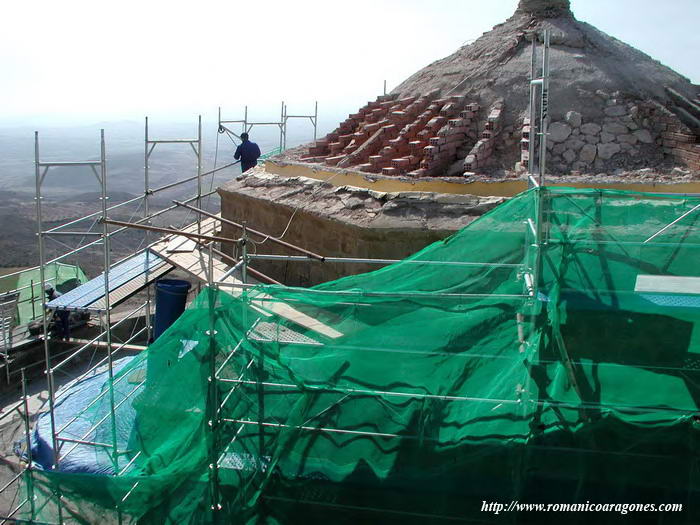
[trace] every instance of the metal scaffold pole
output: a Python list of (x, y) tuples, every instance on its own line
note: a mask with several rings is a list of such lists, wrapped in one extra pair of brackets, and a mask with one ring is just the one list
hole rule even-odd
[(35, 198), (36, 204), (36, 214), (39, 260), (40, 288), (42, 311), (43, 342), (47, 380), (47, 385), (51, 427), (52, 435), (52, 445), (54, 449), (55, 459), (55, 464), (58, 464), (58, 449), (56, 437), (56, 426), (54, 416), (55, 395), (51, 367), (50, 342), (47, 314), (45, 306), (45, 288), (46, 284), (44, 242), (43, 237), (42, 202), (42, 196), (41, 189), (44, 178), (48, 170), (48, 166), (41, 170), (40, 163), (39, 143), (38, 132), (35, 132), (35, 160), (36, 194)]
[(279, 146), (280, 152), (284, 150), (286, 141), (285, 132), (286, 123), (285, 118), (285, 104), (282, 100), (281, 106), (281, 110), (280, 125), (279, 123), (280, 131)]
[[(196, 150), (197, 158), (197, 207), (201, 207), (202, 189), (202, 118), (200, 114), (198, 117), (198, 129), (197, 152)], [(198, 233), (201, 233), (201, 216), (198, 216), (197, 223), (197, 227)]]
[[(537, 33), (532, 33), (531, 68), (530, 91), (530, 128), (528, 154), (528, 171), (532, 179), (537, 174), (538, 185), (543, 186), (546, 169), (547, 139), (549, 116), (548, 106), (549, 92), (549, 72), (550, 30), (544, 29), (543, 37), (542, 76), (536, 77), (536, 51)], [(539, 123), (536, 118), (537, 92), (538, 86), (540, 90)], [(537, 151), (537, 170), (535, 170), (535, 157)], [(539, 148), (536, 148), (535, 139), (539, 139)]]
[(31, 445), (30, 423), (29, 406), (27, 392), (25, 369), (23, 367), (21, 370), (22, 394), (22, 398), (24, 414), (23, 418), (25, 437), (25, 443), (27, 458), (27, 464), (25, 480), (27, 488), (27, 497), (30, 503), (30, 518), (35, 519), (35, 500), (32, 473), (33, 463)]
[[(44, 242), (42, 210), (42, 185), (50, 165), (41, 166), (38, 131), (35, 131), (35, 143), (36, 213), (39, 259), (40, 284), (43, 343), (49, 407), (49, 414), (54, 458), (53, 459), (53, 468), (57, 469), (60, 461), (55, 416), (55, 389), (50, 348), (49, 321), (47, 317), (45, 288), (46, 284)], [(57, 498), (57, 507), (59, 522), (62, 522), (62, 508), (60, 492)]]
[(538, 128), (537, 123), (536, 104), (537, 98), (537, 87), (536, 78), (537, 74), (536, 67), (536, 51), (537, 33), (533, 31), (532, 36), (531, 60), (530, 91), (530, 104), (529, 113), (530, 125), (528, 149), (528, 171), (531, 177), (535, 174), (534, 168), (535, 162), (535, 150), (537, 131)]
[(317, 137), (318, 117), (318, 101), (316, 101), (315, 104), (314, 116), (313, 123), (314, 131), (313, 140), (316, 141)]
[[(143, 207), (144, 209), (143, 218), (146, 224), (150, 224), (149, 216), (150, 212), (149, 199), (150, 194), (149, 179), (149, 135), (148, 116), (145, 117), (144, 148), (144, 194)], [(147, 338), (147, 342), (150, 342), (152, 336), (151, 315), (151, 287), (147, 285), (146, 290), (145, 321)], [(150, 245), (150, 240), (151, 236), (149, 231), (144, 231), (144, 237), (146, 246)], [(150, 250), (146, 250), (146, 265), (149, 265)]]
[(539, 170), (539, 182), (540, 186), (544, 186), (544, 179), (546, 171), (546, 155), (547, 137), (549, 117), (548, 107), (549, 85), (549, 62), (550, 40), (550, 31), (546, 28), (543, 33), (544, 42), (543, 51), (542, 87), (541, 94), (540, 117), (540, 147)]
[[(116, 426), (114, 387), (113, 354), (111, 326), (111, 314), (110, 293), (109, 276), (111, 264), (111, 243), (108, 224), (103, 222), (102, 228), (103, 244), (104, 290), (105, 309), (103, 314), (105, 339), (107, 349), (109, 392), (111, 435), (113, 454), (114, 475), (118, 473), (118, 452)], [(104, 130), (101, 129), (101, 151), (100, 174), (102, 211), (103, 217), (107, 217), (108, 202), (106, 156)]]
[(209, 342), (209, 361), (210, 367), (208, 381), (209, 394), (208, 411), (208, 422), (212, 436), (210, 443), (209, 459), (211, 500), (211, 509), (214, 523), (218, 523), (221, 506), (219, 502), (219, 444), (218, 433), (220, 421), (218, 387), (216, 376), (217, 363), (216, 358), (217, 347), (216, 342), (216, 307), (218, 292), (214, 277), (214, 240), (208, 243), (208, 269), (207, 273), (209, 305), (209, 328), (206, 332)]

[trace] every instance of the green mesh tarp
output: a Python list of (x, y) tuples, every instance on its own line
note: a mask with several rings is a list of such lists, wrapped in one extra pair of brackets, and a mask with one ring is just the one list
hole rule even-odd
[[(619, 522), (620, 514), (574, 513), (554, 515), (520, 512), (495, 514), (482, 511), (483, 502), (606, 503), (681, 503), (682, 513), (626, 515), (630, 523), (698, 523), (700, 354), (699, 198), (546, 187), (522, 193), (455, 234), (392, 266), (307, 289), (261, 286), (248, 290), (206, 289), (174, 325), (103, 388), (104, 396), (80, 416), (94, 423), (96, 448), (109, 451), (115, 476), (104, 476), (37, 470), (25, 477), (26, 492), (35, 496), (22, 510), (25, 517), (51, 523), (117, 521), (128, 523), (450, 523), (454, 522), (571, 523)], [(307, 323), (297, 324), (294, 312), (309, 316), (338, 333)], [(70, 443), (65, 443), (60, 454), (70, 454)]]
[[(39, 269), (32, 269), (21, 272), (17, 281), (17, 287), (20, 291), (18, 301), (17, 312), (18, 316), (17, 324), (22, 325), (41, 317), (43, 305), (46, 297), (42, 289)], [(45, 266), (45, 281), (55, 289), (62, 293), (70, 290), (83, 283), (87, 282), (87, 278), (82, 270), (76, 266), (59, 263), (52, 263)]]

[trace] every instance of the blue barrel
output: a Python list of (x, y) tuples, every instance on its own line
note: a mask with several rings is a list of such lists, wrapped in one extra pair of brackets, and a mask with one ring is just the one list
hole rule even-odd
[(187, 296), (189, 290), (191, 285), (188, 281), (173, 279), (161, 279), (156, 282), (156, 307), (153, 338), (155, 340), (176, 321), (185, 309)]

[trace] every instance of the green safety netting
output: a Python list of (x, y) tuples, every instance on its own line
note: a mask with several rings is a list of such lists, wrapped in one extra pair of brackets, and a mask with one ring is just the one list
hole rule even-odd
[[(104, 396), (80, 416), (95, 426), (95, 462), (108, 451), (116, 476), (34, 470), (25, 477), (25, 493), (36, 496), (21, 508), (26, 519), (91, 523), (106, 520), (137, 523), (426, 523), (471, 522), (541, 523), (564, 519), (563, 515), (482, 512), (482, 502), (609, 503), (683, 503), (683, 512), (675, 515), (635, 515), (630, 522), (697, 523), (700, 471), (698, 467), (700, 374), (700, 281), (698, 213), (700, 198), (581, 189), (547, 188), (523, 192), (455, 234), (392, 266), (307, 289), (260, 286), (250, 290), (206, 289), (174, 325), (114, 377), (112, 402), (109, 381), (103, 387)], [(567, 523), (615, 522), (621, 516), (583, 513), (565, 515)], [(301, 312), (323, 324), (298, 323)]]
[[(22, 325), (41, 317), (42, 310), (46, 297), (42, 289), (41, 282), (40, 270), (36, 268), (21, 272), (17, 280), (17, 289), (20, 290), (17, 305), (17, 324)], [(60, 292), (64, 293), (86, 282), (87, 278), (83, 271), (77, 266), (60, 263), (51, 263), (44, 266), (45, 282)]]
[(258, 160), (261, 161), (265, 160), (271, 157), (279, 154), (283, 152), (284, 151), (282, 147), (277, 147), (261, 155)]

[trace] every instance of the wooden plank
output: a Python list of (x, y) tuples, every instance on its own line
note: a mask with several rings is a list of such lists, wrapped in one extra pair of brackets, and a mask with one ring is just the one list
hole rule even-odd
[[(301, 326), (330, 338), (338, 338), (343, 334), (308, 315), (284, 303), (273, 301), (269, 295), (262, 295), (251, 301), (251, 305), (258, 311), (267, 317), (274, 314)], [(171, 264), (183, 270), (193, 277), (208, 283), (209, 259), (206, 251), (196, 250), (190, 253), (168, 253), (164, 246), (154, 245), (151, 250)], [(213, 263), (213, 280), (235, 284), (243, 284), (232, 275), (222, 281), (223, 276), (229, 267), (220, 260), (215, 259)], [(237, 298), (241, 293), (241, 289), (231, 288), (222, 288)]]
[(638, 275), (636, 281), (635, 288), (635, 292), (664, 293), (670, 293), (690, 295), (693, 294), (700, 294), (700, 277), (669, 276), (659, 275)]
[(299, 325), (333, 339), (338, 338), (344, 334), (326, 325), (320, 321), (284, 303), (267, 300), (271, 296), (263, 295), (251, 301), (251, 303), (267, 311), (275, 314)]
[(165, 250), (169, 253), (187, 253), (192, 252), (196, 248), (196, 244), (194, 240), (187, 238), (179, 236), (174, 236), (168, 243)]
[[(209, 270), (209, 257), (206, 249), (199, 249), (197, 244), (193, 241), (194, 249), (189, 250), (168, 250), (179, 242), (183, 245), (187, 238), (180, 236), (169, 236), (151, 247), (151, 251), (173, 265), (183, 270), (191, 276), (204, 282), (209, 282), (208, 274)], [(337, 338), (344, 335), (307, 314), (301, 312), (286, 304), (272, 300), (271, 296), (261, 295), (251, 301), (251, 306), (267, 317), (274, 314), (301, 326), (330, 338)], [(235, 284), (243, 283), (231, 275), (222, 281), (223, 276), (230, 266), (215, 258), (213, 262), (213, 273), (212, 280)], [(212, 218), (201, 221), (201, 233), (213, 234), (220, 225), (220, 220)], [(241, 295), (241, 289), (231, 288), (223, 288), (229, 293), (237, 297)], [(187, 232), (197, 232), (197, 223), (193, 223), (182, 229)]]
[[(103, 348), (107, 348), (107, 341), (93, 341), (86, 339), (74, 338), (70, 338), (69, 341), (71, 343), (80, 345), (84, 345), (89, 343), (92, 346)], [(142, 351), (147, 349), (147, 346), (131, 344), (124, 344), (116, 342), (112, 342), (111, 344), (113, 351), (120, 347), (125, 350), (138, 351)]]

